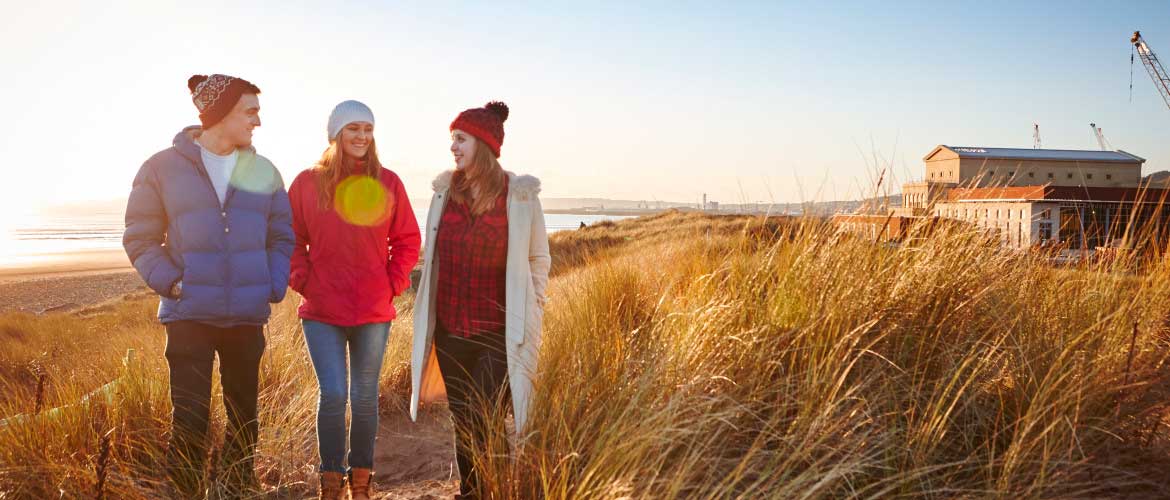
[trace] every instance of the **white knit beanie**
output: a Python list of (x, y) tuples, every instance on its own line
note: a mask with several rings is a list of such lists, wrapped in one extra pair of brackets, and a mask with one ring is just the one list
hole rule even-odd
[(327, 129), (328, 135), (328, 140), (332, 140), (337, 137), (340, 132), (346, 125), (356, 122), (367, 122), (371, 124), (375, 122), (373, 113), (367, 105), (355, 100), (348, 100), (342, 102), (335, 106), (329, 117)]

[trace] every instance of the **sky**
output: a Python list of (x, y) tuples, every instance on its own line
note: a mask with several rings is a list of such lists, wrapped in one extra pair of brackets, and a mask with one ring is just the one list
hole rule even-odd
[(1113, 146), (1146, 158), (1145, 173), (1170, 169), (1170, 113), (1139, 60), (1131, 69), (1129, 36), (1135, 29), (1170, 63), (1170, 2), (758, 2), (408, 2), (72, 2), (4, 0), (0, 26), (0, 153), (4, 170), (0, 212), (86, 201), (124, 198), (142, 161), (170, 145), (177, 131), (198, 121), (185, 81), (192, 74), (224, 73), (244, 77), (261, 87), (261, 125), (253, 144), (278, 167), (287, 182), (317, 159), (327, 144), (325, 126), (332, 106), (345, 99), (362, 100), (374, 110), (380, 158), (403, 179), (412, 198), (428, 198), (433, 177), (452, 166), (447, 126), (459, 111), (499, 99), (511, 106), (500, 162), (507, 169), (540, 177), (544, 196), (696, 202), (703, 195), (722, 203), (850, 200), (872, 193), (875, 165), (890, 165), (888, 183), (895, 185), (923, 177), (922, 157), (936, 145), (1032, 147), (1032, 124), (1037, 122), (1046, 148), (1097, 149), (1088, 124), (1095, 121)]

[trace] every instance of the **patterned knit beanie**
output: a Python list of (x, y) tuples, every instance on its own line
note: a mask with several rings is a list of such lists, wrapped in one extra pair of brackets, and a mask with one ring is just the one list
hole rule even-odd
[(484, 143), (490, 148), (497, 158), (500, 157), (500, 151), (504, 138), (503, 122), (509, 117), (509, 109), (507, 105), (498, 101), (491, 101), (481, 108), (473, 108), (462, 111), (450, 125), (449, 130), (460, 129), (472, 135)]
[(199, 118), (205, 130), (220, 122), (233, 108), (243, 94), (260, 94), (259, 88), (246, 80), (240, 78), (219, 74), (208, 75), (193, 75), (188, 80), (188, 87), (191, 93), (193, 102), (200, 113)]

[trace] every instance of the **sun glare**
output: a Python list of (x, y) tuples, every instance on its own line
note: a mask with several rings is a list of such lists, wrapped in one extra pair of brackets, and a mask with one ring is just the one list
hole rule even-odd
[(334, 209), (342, 219), (351, 224), (365, 226), (375, 226), (385, 221), (390, 216), (391, 196), (379, 181), (370, 177), (362, 175), (354, 175), (342, 181), (336, 189), (334, 199)]

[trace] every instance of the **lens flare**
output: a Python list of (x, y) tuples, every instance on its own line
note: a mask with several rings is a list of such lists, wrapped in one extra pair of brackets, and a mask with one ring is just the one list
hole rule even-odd
[(336, 189), (334, 197), (334, 209), (341, 218), (350, 224), (364, 226), (376, 226), (386, 221), (390, 216), (392, 201), (392, 195), (386, 191), (382, 183), (375, 179), (364, 175), (353, 175), (343, 180)]
[(271, 194), (277, 189), (278, 183), (277, 170), (266, 158), (257, 155), (250, 150), (240, 149), (236, 166), (231, 175), (230, 184), (237, 189), (255, 193)]

